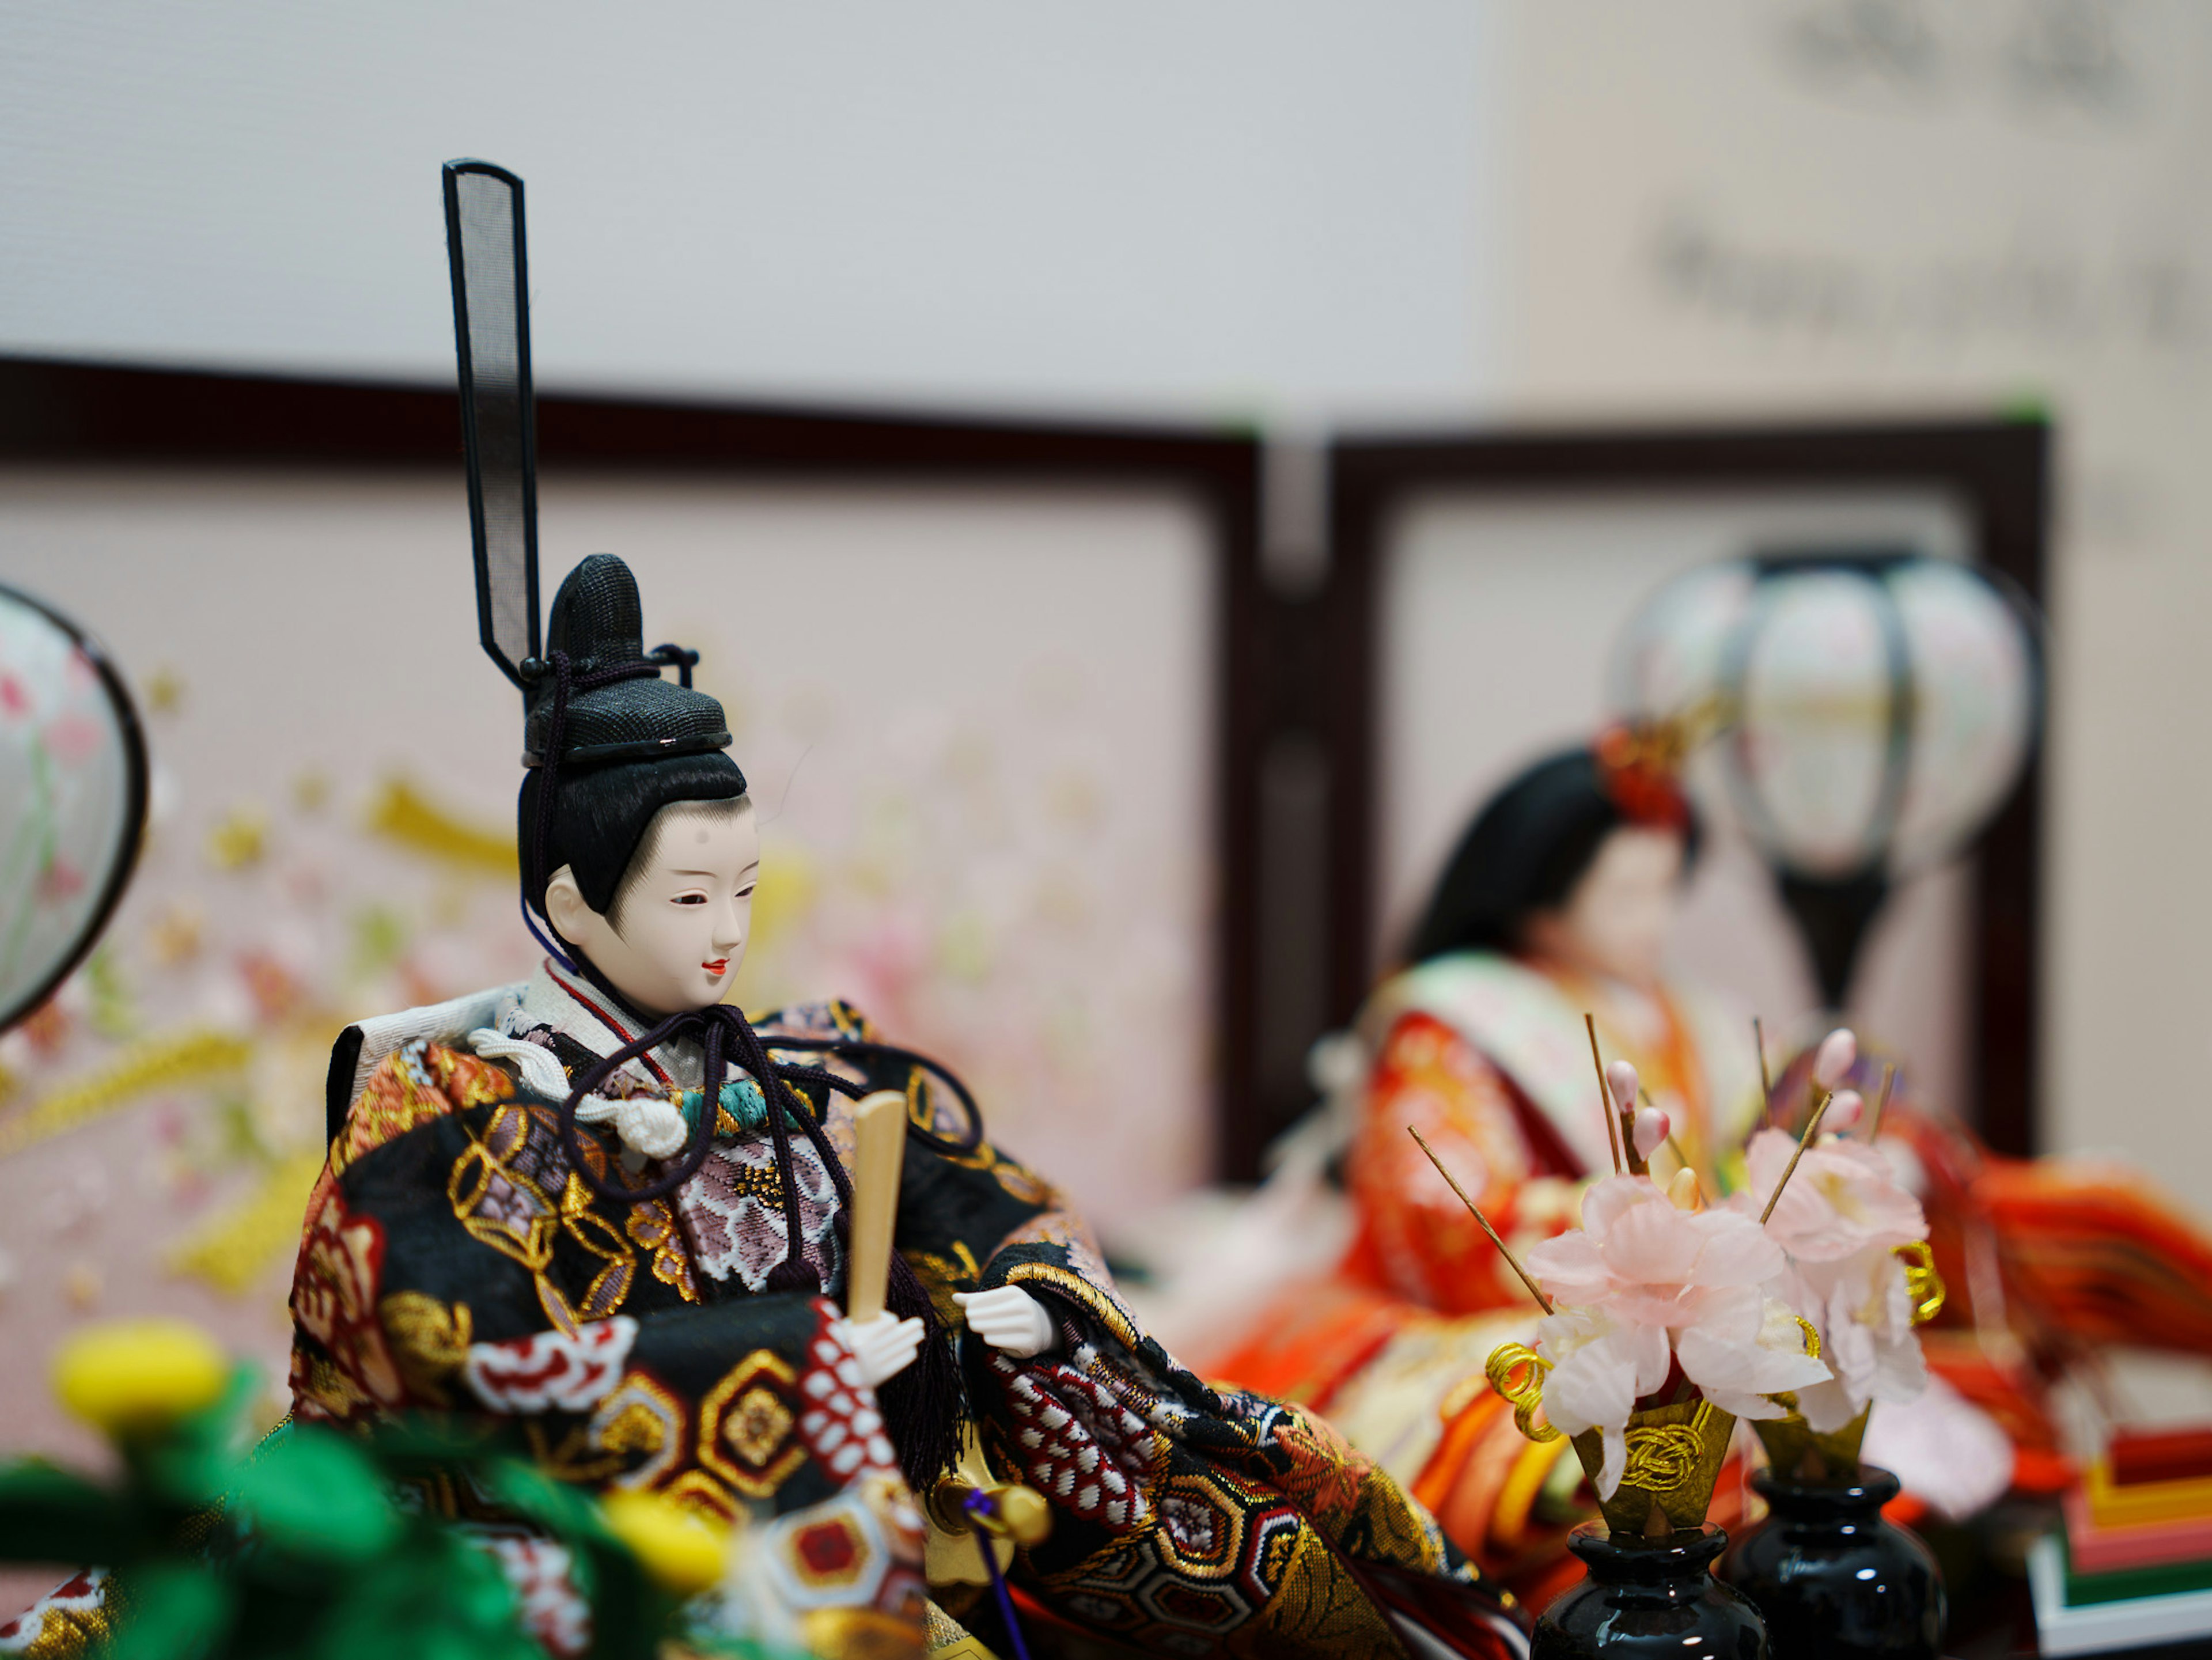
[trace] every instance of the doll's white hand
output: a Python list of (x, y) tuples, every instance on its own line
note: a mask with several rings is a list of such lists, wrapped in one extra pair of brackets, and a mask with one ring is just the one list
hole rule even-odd
[(897, 1319), (886, 1311), (860, 1323), (842, 1319), (836, 1323), (859, 1362), (865, 1381), (874, 1389), (913, 1364), (924, 1335), (919, 1318)]
[(1019, 1359), (1031, 1358), (1055, 1347), (1055, 1325), (1044, 1305), (1018, 1286), (1006, 1286), (988, 1292), (953, 1294), (969, 1329), (993, 1347)]

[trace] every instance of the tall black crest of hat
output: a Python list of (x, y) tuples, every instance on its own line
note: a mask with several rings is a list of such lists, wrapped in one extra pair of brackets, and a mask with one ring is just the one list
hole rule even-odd
[[(644, 649), (640, 597), (634, 576), (623, 560), (599, 553), (586, 559), (565, 579), (553, 602), (546, 644), (547, 664), (535, 675), (526, 725), (524, 764), (537, 768), (555, 760), (562, 769), (696, 755), (726, 749), (732, 742), (720, 703), (708, 694), (659, 678), (660, 667), (673, 661), (682, 667), (690, 655), (663, 646), (649, 655)], [(563, 710), (559, 680), (553, 664), (562, 664), (568, 684)]]
[[(525, 765), (552, 770), (700, 754), (728, 747), (731, 739), (719, 703), (690, 687), (694, 654), (668, 645), (644, 651), (638, 587), (626, 565), (614, 556), (593, 555), (570, 574), (556, 596), (542, 649), (538, 606), (534, 394), (532, 378), (523, 184), (515, 174), (489, 162), (461, 159), (444, 165), (443, 181), (481, 639), (483, 648), (526, 697)], [(665, 684), (658, 672), (671, 665), (681, 670), (681, 684)]]

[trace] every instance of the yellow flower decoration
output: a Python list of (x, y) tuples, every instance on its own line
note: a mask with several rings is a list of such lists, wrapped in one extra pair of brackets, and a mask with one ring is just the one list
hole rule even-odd
[(728, 1549), (728, 1533), (708, 1523), (694, 1511), (659, 1495), (642, 1492), (617, 1490), (606, 1494), (601, 1502), (602, 1516), (610, 1531), (635, 1556), (648, 1575), (666, 1590), (679, 1596), (690, 1596), (710, 1590), (722, 1578)]
[(57, 1353), (52, 1374), (56, 1395), (66, 1409), (112, 1437), (131, 1438), (158, 1432), (180, 1419), (216, 1404), (232, 1376), (232, 1362), (207, 1333), (180, 1320), (149, 1319), (100, 1324), (74, 1335)]

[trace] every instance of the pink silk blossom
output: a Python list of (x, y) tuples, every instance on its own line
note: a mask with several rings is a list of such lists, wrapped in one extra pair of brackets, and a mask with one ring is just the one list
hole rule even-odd
[[(1876, 1146), (1831, 1140), (1807, 1148), (1768, 1223), (1768, 1231), (1788, 1255), (1788, 1268), (1768, 1287), (1819, 1331), (1831, 1379), (1798, 1392), (1799, 1409), (1814, 1431), (1826, 1434), (1841, 1428), (1872, 1402), (1909, 1402), (1925, 1389), (1927, 1376), (1904, 1268), (1893, 1248), (1928, 1237), (1924, 1212)], [(1740, 1213), (1755, 1215), (1787, 1166), (1796, 1142), (1781, 1131), (1769, 1129), (1754, 1136), (1746, 1151), (1750, 1186), (1729, 1200)]]
[[(1832, 1140), (1808, 1146), (1766, 1225), (1766, 1232), (1794, 1262), (1836, 1262), (1872, 1246), (1885, 1249), (1927, 1237), (1927, 1223), (1920, 1201), (1899, 1183), (1887, 1159), (1872, 1146)], [(1782, 1178), (1796, 1144), (1786, 1132), (1771, 1128), (1759, 1131), (1747, 1146), (1747, 1186), (1730, 1199), (1730, 1209), (1755, 1219)]]
[(1693, 1321), (1700, 1296), (1715, 1289), (1760, 1285), (1782, 1271), (1784, 1253), (1754, 1221), (1730, 1210), (1684, 1211), (1676, 1209), (1650, 1177), (1618, 1176), (1595, 1183), (1583, 1197), (1582, 1230), (1562, 1233), (1530, 1249), (1526, 1265), (1555, 1302), (1577, 1306), (1602, 1306), (1625, 1323), (1672, 1327)]
[(1543, 1384), (1546, 1416), (1571, 1436), (1595, 1427), (1603, 1432), (1605, 1455), (1599, 1487), (1607, 1498), (1617, 1488), (1625, 1463), (1625, 1429), (1638, 1401), (1662, 1389), (1674, 1364), (1705, 1398), (1741, 1417), (1771, 1418), (1783, 1413), (1767, 1396), (1827, 1380), (1830, 1368), (1804, 1353), (1803, 1333), (1788, 1307), (1766, 1295), (1762, 1286), (1787, 1272), (1786, 1257), (1753, 1219), (1730, 1210), (1680, 1211), (1649, 1177), (1622, 1176), (1597, 1182), (1584, 1194), (1582, 1227), (1532, 1247), (1527, 1265), (1557, 1304), (1557, 1313), (1539, 1323), (1536, 1349), (1553, 1365)]
[(1548, 1423), (1571, 1437), (1595, 1427), (1602, 1432), (1604, 1456), (1598, 1484), (1601, 1496), (1609, 1498), (1618, 1487), (1626, 1463), (1626, 1427), (1637, 1400), (1662, 1388), (1670, 1371), (1671, 1351), (1663, 1329), (1620, 1324), (1602, 1309), (1565, 1308), (1538, 1323), (1535, 1348), (1553, 1365), (1543, 1383), (1544, 1412)]

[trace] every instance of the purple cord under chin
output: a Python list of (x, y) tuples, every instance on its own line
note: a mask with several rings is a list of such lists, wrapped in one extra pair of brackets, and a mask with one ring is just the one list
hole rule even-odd
[[(980, 1550), (1005, 1622), (1008, 1639), (1017, 1660), (1030, 1660), (1012, 1602), (1010, 1591), (998, 1562), (994, 1536), (976, 1529)], [(981, 1490), (972, 1492), (963, 1500), (963, 1510), (971, 1519), (979, 1517), (992, 1508), (994, 1501)]]
[(571, 973), (582, 974), (582, 968), (544, 932), (539, 928), (526, 897), (520, 899), (520, 907), (526, 929), (551, 958)]

